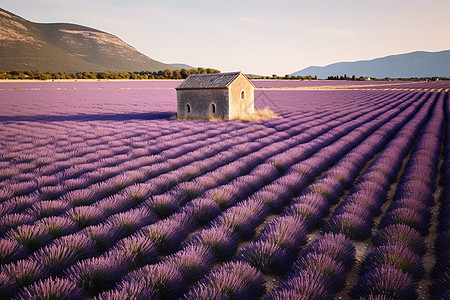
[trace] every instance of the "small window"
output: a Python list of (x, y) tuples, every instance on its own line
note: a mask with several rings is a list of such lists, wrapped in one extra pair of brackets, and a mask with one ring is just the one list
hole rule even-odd
[(216, 105), (215, 104), (211, 104), (212, 113), (215, 114), (216, 112)]
[(245, 97), (245, 93), (243, 90), (241, 93), (241, 99), (244, 99)]
[(186, 107), (187, 109), (187, 113), (190, 113), (191, 112), (191, 108), (189, 104), (187, 104)]

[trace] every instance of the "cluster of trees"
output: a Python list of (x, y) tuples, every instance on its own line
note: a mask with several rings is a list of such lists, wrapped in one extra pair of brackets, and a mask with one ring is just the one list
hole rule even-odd
[(200, 68), (202, 67), (194, 69), (181, 69), (171, 70), (167, 69), (163, 71), (152, 72), (148, 71), (132, 72), (114, 72), (110, 71), (102, 72), (80, 72), (76, 73), (66, 72), (51, 72), (29, 71), (16, 71), (0, 72), (0, 79), (25, 79), (44, 80), (67, 79), (137, 79), (135, 80), (144, 79), (183, 79), (192, 74), (220, 73), (220, 71), (212, 68)]
[(362, 81), (369, 79), (363, 76), (357, 77), (354, 75), (353, 75), (350, 77), (347, 76), (347, 74), (344, 74), (344, 76), (338, 76), (340, 75), (332, 76), (328, 76), (327, 80), (345, 80)]
[(287, 74), (283, 76), (279, 76), (276, 74), (274, 74), (270, 77), (264, 77), (264, 79), (274, 79), (281, 80), (279, 79), (286, 80), (316, 80), (318, 79), (317, 76), (313, 76), (309, 75), (305, 76), (292, 76)]
[(331, 80), (346, 80), (361, 81), (368, 80), (389, 81), (395, 80), (410, 81), (431, 81), (446, 80), (450, 80), (450, 77), (422, 77), (400, 78), (392, 78), (388, 77), (382, 78), (366, 77), (362, 77), (364, 76), (357, 77), (353, 74), (352, 77), (348, 77), (345, 73), (343, 76), (335, 75), (337, 76), (330, 76), (326, 79)]

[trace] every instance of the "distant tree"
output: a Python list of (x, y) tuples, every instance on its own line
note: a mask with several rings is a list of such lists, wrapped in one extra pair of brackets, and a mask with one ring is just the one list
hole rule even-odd
[(167, 69), (166, 69), (163, 74), (164, 78), (169, 79), (173, 77), (173, 72), (171, 70)]
[(180, 71), (180, 73), (183, 79), (184, 79), (188, 77), (190, 75), (186, 69), (182, 68)]
[[(173, 78), (176, 79), (182, 79), (181, 72), (178, 68), (177, 70), (174, 70), (173, 73)], [(206, 70), (205, 71), (206, 73)]]

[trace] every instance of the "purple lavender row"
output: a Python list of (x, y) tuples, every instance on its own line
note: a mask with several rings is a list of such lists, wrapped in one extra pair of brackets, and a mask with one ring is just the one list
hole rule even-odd
[[(252, 243), (238, 254), (238, 260), (242, 260), (266, 273), (276, 273), (286, 268), (289, 261), (288, 257), (297, 251), (304, 242), (304, 238), (307, 226), (304, 219), (298, 216), (286, 216), (277, 219), (266, 226), (258, 237), (256, 241)], [(207, 285), (203, 282), (195, 288), (189, 292), (188, 297), (197, 298), (207, 297), (210, 293), (205, 293), (213, 287), (206, 289)], [(269, 205), (269, 208), (274, 207)]]
[[(113, 167), (108, 169), (108, 172), (102, 172), (101, 170), (97, 170), (93, 172), (91, 176), (85, 177), (85, 179), (67, 179), (65, 183), (63, 188), (66, 189), (72, 190), (75, 188), (82, 188), (86, 187), (89, 183), (94, 182), (98, 182), (99, 180), (103, 180), (112, 176), (119, 173), (122, 169), (123, 172), (123, 167)], [(128, 161), (124, 166), (126, 171), (140, 166), (159, 161), (163, 161), (157, 157), (151, 158), (153, 157), (139, 157), (135, 163)], [(64, 177), (70, 177), (78, 176), (87, 171), (81, 167), (84, 165), (77, 165), (77, 166), (63, 172)], [(50, 196), (58, 191), (53, 191), (56, 187), (50, 186), (48, 187), (44, 187), (41, 189), (49, 189), (44, 192)], [(104, 164), (94, 166), (97, 168), (107, 165), (117, 165), (120, 161), (117, 162), (113, 161), (106, 163), (104, 159)], [(44, 181), (46, 184), (50, 179), (51, 183), (56, 183), (60, 180), (59, 176), (54, 176), (57, 178), (53, 179), (47, 177)], [(31, 184), (31, 188), (34, 189), (35, 187), (34, 183), (24, 183), (26, 185), (22, 188), (26, 189), (29, 188), (28, 185)], [(173, 153), (171, 156), (166, 150), (164, 158), (167, 159), (167, 157), (173, 157)], [(128, 155), (120, 155), (123, 156), (122, 161), (129, 159)], [(90, 170), (93, 167), (89, 164), (85, 164)], [(182, 151), (175, 148), (173, 149), (177, 151)], [(238, 134), (238, 132), (235, 132), (234, 135)], [(174, 160), (175, 166), (177, 165)], [(62, 186), (58, 189), (61, 190)]]
[[(419, 297), (416, 291), (416, 281), (420, 280), (425, 272), (421, 256), (424, 246), (423, 238), (418, 237), (417, 231), (422, 235), (427, 235), (430, 215), (429, 207), (433, 202), (433, 188), (436, 177), (439, 153), (441, 142), (442, 131), (444, 124), (443, 107), (444, 97), (441, 92), (432, 110), (430, 117), (424, 126), (407, 163), (394, 196), (394, 200), (379, 224), (379, 228), (373, 238), (374, 248), (368, 253), (360, 267), (359, 277), (351, 292), (353, 298), (359, 297), (363, 298), (381, 295), (398, 299), (415, 299)], [(409, 246), (415, 238), (415, 246)], [(425, 169), (425, 173), (417, 172)]]
[[(74, 143), (67, 143), (69, 144), (53, 151), (56, 153), (48, 153), (47, 149), (44, 148), (42, 153), (37, 149), (33, 148), (34, 152), (23, 155), (18, 155), (12, 151), (3, 157), (4, 158), (16, 159), (20, 163), (29, 163), (42, 157), (48, 157), (49, 161), (42, 161), (37, 165), (41, 167), (47, 166), (51, 163), (60, 162), (65, 164), (61, 167), (72, 165), (66, 162), (71, 159), (79, 160), (80, 158), (81, 157), (73, 158), (73, 155), (83, 155), (81, 158), (87, 162), (92, 162), (101, 159), (107, 155), (111, 155), (110, 148), (102, 148), (109, 145), (100, 145), (105, 142), (96, 135), (85, 134), (80, 140)], [(118, 139), (122, 138), (127, 139), (133, 137), (133, 133), (125, 133), (125, 135), (119, 135)], [(48, 132), (44, 132), (42, 137), (38, 136), (35, 141), (39, 141), (39, 143), (48, 136)], [(114, 147), (112, 148), (118, 148), (118, 153), (132, 149), (130, 147), (120, 147)], [(40, 170), (44, 175), (55, 170), (48, 170), (44, 169)], [(64, 135), (58, 134), (59, 140), (58, 142), (64, 141)], [(180, 133), (176, 132), (171, 135), (175, 138), (181, 134)], [(195, 132), (198, 134), (201, 130)], [(91, 144), (90, 141), (96, 142)], [(20, 152), (24, 152), (22, 148)], [(66, 137), (70, 140), (69, 136)]]
[[(254, 219), (251, 212), (247, 210), (240, 208), (236, 207), (236, 211), (232, 208), (227, 214), (223, 215), (216, 220), (213, 224), (211, 230), (217, 231), (216, 227), (217, 228), (224, 226), (226, 226), (233, 230), (241, 238), (247, 238), (252, 235), (252, 228), (256, 228), (255, 227), (261, 217), (257, 217)], [(227, 251), (225, 250), (231, 247), (222, 246), (221, 248), (220, 243), (215, 245), (214, 249), (217, 249), (218, 253), (217, 256), (223, 259), (235, 251)], [(210, 231), (205, 231), (204, 237), (202, 233), (202, 241), (204, 241), (203, 238), (209, 237), (210, 240), (213, 236), (212, 236), (205, 233)], [(196, 239), (200, 235), (196, 235), (191, 239)], [(248, 211), (247, 214), (243, 212)], [(261, 204), (258, 205), (261, 207)]]
[(303, 251), (291, 267), (286, 279), (278, 286), (276, 290), (272, 291), (265, 299), (303, 299), (320, 300), (333, 299), (332, 295), (338, 291), (345, 285), (346, 279), (346, 275), (353, 265), (355, 260), (355, 247), (351, 241), (342, 234), (336, 234), (328, 233), (314, 241)]
[(444, 108), (446, 123), (444, 135), (444, 146), (443, 150), (444, 160), (441, 169), (441, 184), (443, 187), (439, 200), (440, 200), (440, 210), (438, 218), (437, 234), (434, 246), (435, 254), (435, 263), (431, 273), (432, 283), (429, 287), (430, 295), (436, 299), (442, 300), (450, 298), (450, 263), (449, 259), (450, 255), (450, 185), (448, 184), (450, 181), (450, 125), (450, 104), (448, 92), (446, 92)]
[[(301, 203), (295, 203), (286, 210), (284, 216), (277, 218), (266, 226), (256, 240), (239, 252), (237, 256), (238, 260), (243, 260), (260, 269), (263, 273), (282, 274), (291, 263), (296, 254), (305, 240), (306, 232), (315, 228), (326, 212), (320, 209), (328, 206), (326, 202), (339, 197), (339, 193), (335, 194), (321, 195), (314, 187), (311, 191), (300, 198), (305, 201)], [(372, 145), (373, 141), (368, 138), (365, 140), (370, 142), (367, 146), (363, 143), (349, 154), (351, 156), (355, 153), (361, 153), (361, 150), (373, 151), (381, 146)], [(335, 286), (341, 288), (345, 282), (345, 274), (341, 272), (340, 276), (341, 280), (332, 280), (327, 284), (335, 283)], [(402, 113), (398, 119), (402, 120), (405, 115), (413, 115), (417, 109), (409, 108)], [(314, 201), (313, 193), (317, 193), (316, 201), (321, 198), (321, 203), (310, 201)], [(339, 159), (339, 153), (329, 153), (330, 155)], [(321, 288), (329, 292), (326, 285)], [(402, 123), (400, 121), (397, 128), (401, 127)], [(374, 139), (378, 143), (382, 139)], [(329, 181), (330, 177), (323, 177)], [(343, 192), (342, 186), (339, 191)], [(426, 99), (422, 99), (422, 104), (425, 100)], [(336, 147), (337, 150), (342, 147)], [(390, 129), (394, 131), (396, 128)], [(336, 180), (339, 186), (339, 181)]]
[[(133, 136), (122, 136), (124, 137), (118, 136), (118, 138), (128, 138)], [(94, 132), (96, 133), (92, 136), (95, 138), (96, 137), (98, 137), (98, 132)], [(33, 140), (35, 141), (38, 140), (38, 141), (42, 141), (42, 138), (38, 137), (38, 139)], [(30, 140), (30, 144), (31, 143), (34, 141), (32, 140)], [(67, 138), (70, 138), (68, 135)], [(67, 158), (68, 157), (64, 158), (67, 159)], [(90, 137), (91, 138), (92, 140), (92, 137)], [(148, 130), (147, 128), (146, 130)], [(47, 134), (46, 132), (45, 134)], [(10, 153), (9, 155), (11, 155)]]
[[(83, 163), (78, 163), (75, 167), (71, 167), (74, 163), (79, 162), (80, 158), (67, 158), (60, 164), (55, 163), (47, 166), (48, 170), (43, 173), (47, 175), (43, 183), (50, 181), (59, 184), (61, 190), (66, 187), (61, 186), (57, 180), (61, 180), (74, 179), (85, 173), (89, 173), (85, 176), (87, 182), (94, 183), (105, 179), (105, 175), (108, 178), (118, 174), (123, 171), (127, 170), (152, 163), (152, 159), (142, 159), (133, 165), (133, 161), (129, 162), (130, 159), (138, 159), (145, 155), (149, 155), (151, 151), (147, 145), (145, 149), (136, 149), (125, 155), (121, 155), (121, 158), (117, 157), (115, 151), (104, 151), (104, 157), (97, 157), (96, 161), (100, 161), (93, 164), (93, 160), (90, 159)], [(29, 193), (38, 188), (35, 181), (31, 180), (26, 174), (22, 174), (13, 178), (18, 177), (28, 181), (15, 183), (14, 178), (9, 186), (15, 196)], [(197, 129), (181, 138), (176, 138), (177, 144), (173, 145), (173, 142), (160, 143), (157, 147), (160, 147), (160, 152), (165, 153), (164, 150), (170, 147), (176, 147), (182, 143), (186, 143), (189, 145), (185, 148), (196, 147), (195, 143), (201, 143)], [(58, 187), (48, 186), (41, 186), (40, 190), (44, 195), (53, 196), (52, 190)], [(208, 134), (201, 134), (203, 138), (213, 138), (217, 132), (213, 131)], [(111, 167), (108, 173), (104, 174), (100, 168), (105, 168)], [(116, 167), (120, 162), (126, 162), (122, 168)], [(233, 134), (240, 134), (242, 130), (248, 131), (248, 129), (243, 129)], [(54, 179), (48, 177), (56, 172), (59, 175), (53, 175)], [(228, 132), (225, 130), (221, 130), (218, 134)], [(94, 175), (99, 174), (102, 177), (96, 178)], [(108, 156), (113, 159), (104, 159)], [(163, 155), (165, 159), (171, 158)], [(177, 134), (172, 135), (175, 138)]]
[[(359, 240), (363, 240), (371, 237), (371, 230), (373, 226), (373, 218), (380, 213), (381, 205), (387, 200), (387, 193), (401, 166), (403, 157), (409, 150), (414, 140), (414, 136), (417, 134), (427, 118), (435, 99), (429, 99), (427, 93), (421, 97), (422, 102), (427, 100), (423, 107), (418, 113), (413, 115), (420, 106), (410, 107), (406, 110), (413, 111), (413, 114), (409, 113), (405, 118), (399, 118), (397, 122), (392, 122), (387, 125), (387, 130), (395, 124), (399, 128), (408, 122), (396, 135), (392, 140), (360, 177), (347, 196), (323, 226), (323, 232), (329, 232), (342, 233), (352, 239)], [(378, 150), (384, 146), (393, 133), (384, 131), (379, 140), (374, 139), (374, 144), (369, 140), (369, 147), (363, 157), (363, 162), (368, 161)], [(354, 173), (352, 178), (347, 178), (347, 182), (352, 182), (356, 177)], [(389, 174), (381, 171), (383, 167), (388, 167)]]
[[(57, 201), (41, 201), (35, 200), (36, 204), (27, 212), (23, 215), (25, 219), (24, 223), (29, 223), (34, 215), (39, 219), (48, 216), (61, 214), (65, 211), (67, 211), (69, 207), (74, 206), (87, 205), (92, 203), (105, 194), (99, 195), (98, 189), (89, 188), (70, 192)], [(118, 186), (123, 187), (133, 183), (133, 179), (140, 181), (146, 180), (149, 176), (154, 176), (158, 174), (151, 170), (147, 170), (149, 168), (145, 168), (147, 171), (143, 175), (139, 174), (144, 171), (140, 169), (135, 172), (129, 172), (125, 174), (114, 177), (112, 182), (108, 181), (100, 185), (103, 187), (112, 187), (112, 192), (116, 191)], [(209, 153), (212, 155), (228, 148), (231, 145), (225, 141), (215, 145), (215, 147), (207, 150), (207, 152), (203, 147), (200, 151), (204, 156)], [(17, 220), (21, 215), (14, 214), (9, 218), (11, 226), (16, 226), (21, 224)], [(184, 169), (179, 170), (182, 172), (189, 172), (189, 166)], [(159, 168), (158, 172), (160, 173), (168, 170), (163, 168)], [(8, 216), (3, 216), (0, 223), (4, 224), (5, 219)], [(262, 135), (255, 132), (256, 136), (251, 139), (262, 136)], [(192, 152), (192, 157), (189, 161), (197, 157)], [(100, 186), (95, 185), (94, 187), (100, 188)], [(176, 180), (183, 180), (182, 177)], [(239, 140), (235, 142), (239, 145)], [(247, 140), (247, 142), (251, 142), (251, 140)], [(206, 166), (202, 166), (203, 170)]]
[[(117, 208), (124, 209), (132, 207), (135, 202), (139, 203), (147, 198), (149, 194), (155, 191), (154, 186), (146, 184), (141, 186), (136, 185), (125, 189), (123, 194), (113, 198), (108, 198), (103, 201), (97, 206), (84, 206), (76, 207), (70, 210), (68, 217), (55, 217), (45, 218), (41, 220), (39, 225), (43, 225), (48, 230), (53, 237), (58, 237), (65, 234), (71, 233), (79, 227), (85, 227), (90, 225), (94, 225), (97, 221), (103, 220), (106, 215), (117, 212)], [(64, 212), (68, 207), (69, 203), (61, 201), (46, 201), (38, 203), (41, 208), (45, 203), (46, 211), (51, 213)], [(147, 207), (158, 212), (158, 207), (162, 207), (165, 203), (158, 204), (155, 199)], [(28, 244), (34, 244), (33, 249), (43, 243), (36, 243), (34, 239)], [(91, 197), (90, 193), (81, 194), (77, 193), (79, 197)], [(29, 232), (30, 228), (25, 226), (23, 231)], [(47, 238), (43, 238), (42, 242), (47, 241)], [(79, 200), (86, 202), (86, 200), (81, 199)], [(18, 238), (23, 235), (21, 233)]]
[[(86, 197), (84, 196), (82, 196), (81, 200)], [(77, 192), (77, 194), (78, 194), (78, 193)], [(86, 193), (85, 192), (85, 194), (86, 194)]]

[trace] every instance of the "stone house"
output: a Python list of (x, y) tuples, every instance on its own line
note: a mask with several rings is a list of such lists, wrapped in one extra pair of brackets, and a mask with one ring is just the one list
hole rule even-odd
[(176, 88), (177, 94), (177, 117), (183, 119), (201, 119), (205, 120), (216, 119), (228, 120), (239, 119), (245, 116), (250, 116), (254, 114), (254, 85), (242, 72), (231, 72), (228, 73), (193, 74), (189, 76)]

